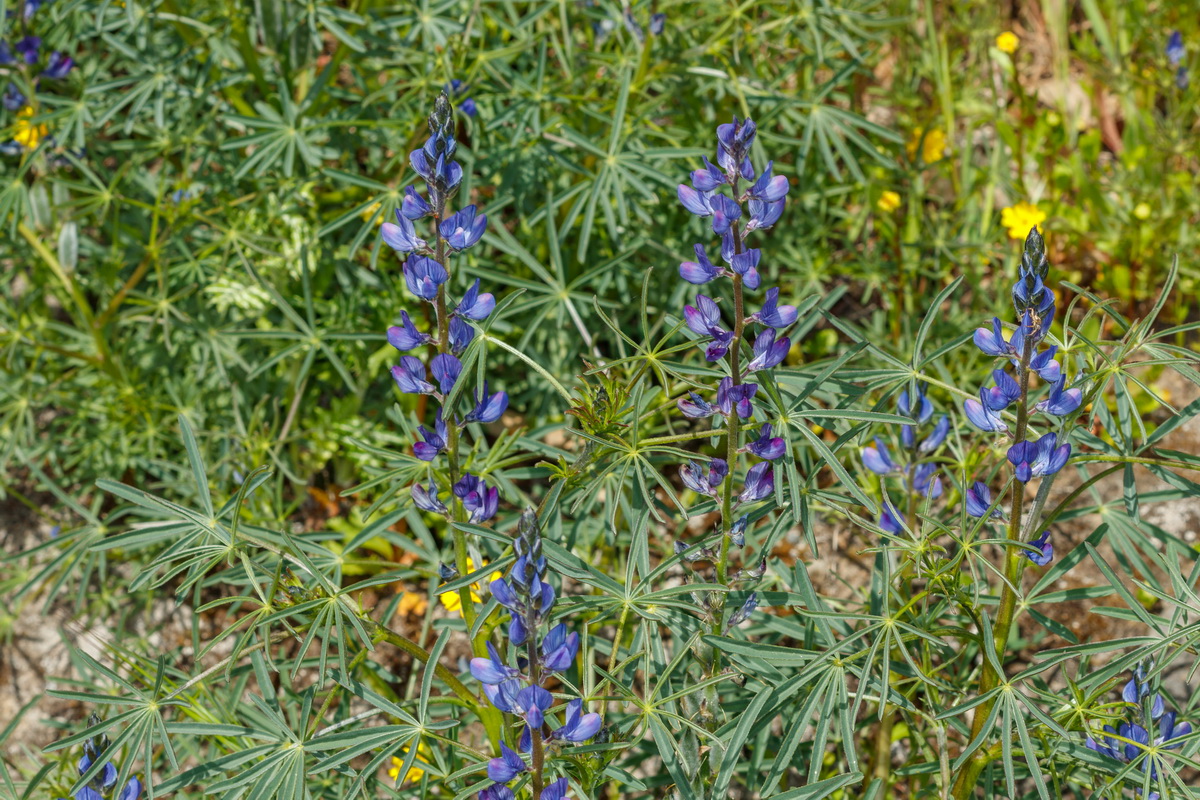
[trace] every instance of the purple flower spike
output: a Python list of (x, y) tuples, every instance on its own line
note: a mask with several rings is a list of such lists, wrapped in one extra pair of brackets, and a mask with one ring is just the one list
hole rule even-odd
[(403, 356), (400, 364), (392, 367), (391, 371), (394, 379), (401, 391), (405, 393), (424, 394), (432, 394), (435, 390), (433, 385), (426, 380), (426, 367), (420, 359), (412, 356)]
[(705, 284), (723, 274), (724, 270), (714, 265), (708, 258), (701, 244), (695, 244), (694, 248), (697, 260), (693, 262), (682, 262), (679, 267), (679, 274), (687, 282), (698, 285)]
[(713, 215), (713, 231), (718, 235), (722, 235), (728, 232), (735, 221), (741, 216), (742, 210), (738, 203), (725, 195), (718, 194), (712, 196), (709, 200)]
[(464, 295), (454, 312), (456, 314), (477, 321), (485, 320), (495, 308), (495, 300), (492, 294), (479, 292), (480, 280), (476, 279), (472, 286)]
[(746, 367), (746, 372), (752, 372), (771, 369), (779, 365), (786, 357), (791, 347), (790, 339), (786, 337), (775, 338), (775, 330), (771, 328), (765, 328), (756, 339), (753, 346), (754, 357)]
[(980, 400), (969, 399), (964, 402), (964, 411), (970, 422), (981, 431), (990, 432), (1000, 432), (1007, 431), (1007, 426), (999, 416), (987, 406), (988, 388), (980, 389)]
[(443, 395), (449, 394), (463, 368), (458, 358), (448, 353), (438, 355), (433, 358), (430, 366), (433, 376), (437, 381)]
[(431, 258), (420, 256), (409, 257), (403, 268), (406, 284), (410, 292), (417, 297), (432, 302), (436, 299), (439, 287), (448, 280), (448, 275), (443, 265)]
[(719, 384), (717, 396), (717, 405), (723, 415), (727, 417), (732, 413), (736, 412), (741, 419), (749, 419), (753, 414), (753, 408), (751, 400), (757, 391), (759, 385), (751, 383), (734, 386), (731, 377), (724, 377)]
[(1052, 544), (1049, 540), (1050, 531), (1046, 530), (1036, 539), (1027, 543), (1032, 547), (1039, 552), (1034, 552), (1027, 549), (1022, 549), (1021, 555), (1027, 558), (1035, 564), (1039, 566), (1045, 566), (1050, 563), (1053, 558), (1054, 553)]
[[(981, 518), (987, 515), (992, 503), (991, 493), (987, 485), (976, 480), (971, 488), (967, 489), (964, 496), (966, 513), (972, 517)], [(1003, 519), (1003, 515), (999, 509), (991, 509), (990, 518)]]
[(409, 220), (413, 221), (420, 219), (433, 213), (431, 208), (427, 201), (420, 195), (412, 185), (405, 188), (405, 195), (402, 201), (400, 212), (403, 217)]
[(698, 217), (705, 217), (712, 216), (714, 212), (711, 202), (714, 196), (711, 191), (699, 191), (683, 184), (679, 184), (677, 192), (678, 198), (687, 210)]
[(772, 328), (786, 328), (796, 321), (798, 314), (795, 306), (789, 305), (778, 306), (777, 302), (779, 293), (778, 287), (773, 287), (767, 291), (762, 307), (759, 313), (750, 318), (751, 319)]
[(781, 218), (784, 207), (784, 201), (767, 202), (751, 197), (748, 204), (751, 219), (747, 225), (747, 232), (755, 230), (763, 230), (771, 227)]
[(766, 203), (773, 203), (781, 200), (787, 195), (790, 188), (787, 178), (783, 176), (772, 177), (773, 162), (769, 161), (762, 174), (749, 190), (750, 196)]
[(407, 351), (434, 341), (432, 337), (419, 331), (413, 323), (405, 310), (401, 312), (402, 325), (389, 327), (387, 337), (389, 344), (401, 351)]
[(693, 171), (691, 175), (693, 185), (697, 191), (710, 192), (726, 182), (726, 173), (718, 167), (713, 165), (706, 157), (702, 157), (705, 167), (701, 169)]
[(689, 392), (689, 398), (681, 398), (677, 401), (677, 405), (681, 412), (686, 416), (693, 419), (699, 419), (708, 417), (718, 413), (719, 409), (703, 400), (699, 395), (694, 392)]
[(581, 699), (575, 698), (568, 703), (565, 722), (563, 726), (551, 732), (550, 739), (554, 739), (578, 743), (586, 741), (594, 736), (599, 730), (601, 723), (600, 715), (593, 713), (582, 714), (583, 704)]
[(471, 659), (470, 670), (473, 676), (483, 684), (492, 685), (497, 685), (508, 679), (518, 677), (519, 670), (507, 666), (493, 645), (489, 640), (486, 644), (489, 657), (483, 658), (479, 657)]
[(771, 436), (772, 426), (769, 422), (761, 427), (759, 438), (747, 444), (744, 449), (763, 459), (769, 460), (775, 460), (783, 456), (786, 451), (786, 445), (783, 438)]
[(465, 250), (478, 242), (486, 229), (487, 221), (486, 215), (477, 213), (475, 205), (469, 205), (441, 222), (439, 232), (448, 245), (455, 251)]
[(757, 464), (751, 468), (747, 474), (743, 490), (738, 499), (739, 504), (757, 502), (771, 496), (774, 490), (774, 479), (773, 468), (769, 462), (764, 461)]
[(437, 513), (442, 514), (447, 513), (448, 509), (438, 498), (436, 488), (431, 484), (429, 492), (421, 484), (414, 484), (410, 491), (414, 504), (420, 509), (432, 513)]
[(418, 431), (425, 441), (414, 442), (414, 453), (416, 457), (424, 461), (431, 461), (446, 450), (447, 444), (447, 426), (442, 417), (440, 409), (436, 415), (435, 428), (432, 432), (423, 426), (419, 426)]
[(885, 442), (880, 437), (874, 437), (875, 447), (867, 447), (863, 449), (862, 460), (865, 467), (876, 474), (885, 475), (899, 469), (891, 457)]
[(465, 417), (465, 422), (476, 422), (491, 423), (499, 419), (507, 409), (509, 400), (506, 392), (501, 391), (488, 396), (488, 383), (485, 381), (481, 393), (475, 396), (475, 408)]
[(507, 783), (519, 774), (529, 769), (519, 754), (509, 748), (502, 741), (501, 746), (501, 756), (490, 760), (487, 769), (488, 778), (498, 783)]
[(382, 226), (382, 237), (385, 243), (400, 253), (407, 253), (426, 250), (428, 246), (426, 241), (416, 235), (412, 221), (402, 215), (400, 209), (396, 209), (397, 225), (386, 221)]
[(1063, 390), (1066, 380), (1065, 376), (1060, 376), (1058, 380), (1051, 388), (1049, 395), (1035, 406), (1036, 409), (1055, 416), (1067, 416), (1078, 409), (1082, 401), (1082, 391), (1078, 388)]

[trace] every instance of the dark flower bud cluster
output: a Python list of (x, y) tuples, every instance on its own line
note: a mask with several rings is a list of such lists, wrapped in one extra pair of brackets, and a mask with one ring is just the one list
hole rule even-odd
[[(119, 792), (114, 792), (118, 777), (118, 769), (108, 758), (109, 740), (106, 734), (87, 738), (84, 744), (84, 754), (80, 759), (77, 766), (80, 777), (86, 774), (94, 764), (103, 761), (104, 765), (89, 781), (74, 794), (74, 800), (137, 800), (142, 790), (142, 784), (136, 776), (131, 776)], [(102, 721), (94, 712), (89, 718), (89, 727), (94, 727)]]
[[(430, 463), (447, 453), (451, 459), (451, 492), (461, 504), (470, 522), (480, 523), (494, 516), (498, 507), (498, 490), (471, 473), (457, 474), (457, 445), (459, 429), (473, 422), (491, 423), (499, 419), (508, 407), (508, 395), (502, 391), (490, 395), (487, 383), (472, 395), (472, 410), (458, 418), (444, 405), (462, 374), (460, 356), (476, 335), (471, 323), (485, 320), (496, 306), (493, 295), (481, 291), (478, 278), (454, 304), (449, 295), (450, 258), (481, 241), (488, 219), (471, 204), (449, 215), (446, 209), (461, 185), (464, 171), (455, 159), (454, 112), (447, 94), (440, 94), (428, 119), (430, 134), (424, 145), (410, 154), (410, 164), (426, 184), (426, 197), (409, 185), (400, 208), (396, 210), (396, 223), (383, 223), (382, 236), (385, 243), (407, 258), (402, 269), (407, 289), (419, 300), (431, 305), (436, 324), (433, 333), (420, 330), (407, 311), (401, 311), (401, 324), (388, 329), (387, 340), (401, 353), (432, 346), (437, 352), (427, 364), (417, 356), (403, 355), (391, 374), (403, 393), (429, 395), (444, 404), (435, 417), (433, 428), (419, 427), (420, 440), (414, 444), (414, 455)], [(410, 491), (416, 507), (428, 512), (449, 515), (450, 509), (439, 497), (437, 482), (431, 480), (428, 487), (416, 483)], [(415, 221), (432, 217), (433, 244), (417, 235)]]
[[(963, 406), (969, 422), (982, 431), (1009, 434), (1012, 442), (1006, 454), (1015, 478), (1023, 484), (1057, 474), (1067, 464), (1072, 448), (1055, 432), (1048, 432), (1032, 441), (1026, 439), (1029, 418), (1034, 411), (1056, 417), (1069, 417), (1082, 404), (1082, 391), (1079, 387), (1068, 388), (1071, 383), (1055, 358), (1057, 347), (1041, 345), (1053, 321), (1055, 310), (1055, 297), (1045, 283), (1049, 270), (1044, 239), (1035, 226), (1026, 238), (1017, 280), (1011, 292), (1017, 319), (1015, 331), (1007, 339), (999, 318), (994, 318), (990, 327), (980, 327), (974, 334), (974, 343), (984, 354), (1004, 358), (1002, 365), (993, 371), (993, 386), (981, 388), (978, 399), (968, 399)], [(988, 487), (977, 481), (967, 493), (967, 507), (972, 516), (1003, 516), (997, 509), (992, 509)], [(1046, 533), (1029, 544), (1043, 553), (1040, 557), (1029, 551), (1023, 553), (1037, 564), (1048, 563), (1053, 551)], [(1042, 400), (1030, 406), (1030, 384), (1035, 374), (1050, 387)], [(1000, 414), (1012, 405), (1017, 411), (1017, 428), (1011, 431)]]
[[(1192, 733), (1191, 723), (1177, 721), (1177, 712), (1166, 710), (1163, 695), (1151, 691), (1148, 682), (1149, 665), (1139, 664), (1132, 679), (1123, 687), (1122, 698), (1127, 705), (1127, 719), (1115, 725), (1104, 725), (1100, 735), (1087, 737), (1086, 745), (1089, 749), (1113, 759), (1121, 764), (1136, 763), (1142, 774), (1149, 773), (1152, 781), (1158, 777), (1158, 762), (1162, 759), (1157, 751), (1179, 749), (1183, 743), (1180, 739)], [(1157, 800), (1159, 796), (1156, 791), (1147, 796), (1149, 800)]]
[[(897, 403), (898, 413), (913, 420), (913, 424), (901, 426), (901, 456), (894, 457), (885, 440), (878, 436), (874, 438), (874, 446), (865, 447), (861, 454), (863, 465), (872, 472), (882, 477), (899, 476), (906, 493), (925, 498), (935, 499), (941, 496), (943, 489), (941, 479), (937, 475), (937, 464), (927, 459), (934, 455), (944, 443), (950, 430), (948, 415), (942, 414), (926, 435), (918, 441), (921, 429), (928, 425), (934, 414), (933, 402), (926, 396), (924, 384), (918, 384), (915, 400), (911, 399), (909, 391), (905, 390), (900, 393)], [(894, 535), (902, 530), (901, 516), (890, 502), (885, 501), (879, 519), (880, 528)]]
[[(521, 516), (513, 544), (517, 557), (507, 577), (494, 580), (489, 587), (493, 596), (509, 613), (508, 644), (525, 651), (512, 667), (489, 640), (486, 657), (472, 659), (470, 666), (471, 674), (484, 685), (485, 695), (498, 710), (515, 715), (523, 722), (516, 752), (502, 742), (501, 755), (488, 763), (488, 776), (496, 784), (480, 792), (480, 800), (509, 800), (514, 794), (506, 784), (526, 771), (535, 772), (534, 786), (541, 787), (546, 744), (584, 743), (598, 733), (602, 721), (597, 713), (584, 713), (582, 699), (576, 698), (567, 703), (561, 725), (555, 726), (546, 717), (555, 699), (543, 685), (555, 674), (567, 671), (574, 663), (579, 651), (579, 636), (560, 622), (541, 636), (541, 628), (549, 621), (557, 593), (546, 580), (547, 570), (537, 514), (529, 508)], [(541, 789), (540, 800), (563, 800), (569, 783), (564, 776)], [(531, 754), (531, 763), (527, 763), (521, 753)]]

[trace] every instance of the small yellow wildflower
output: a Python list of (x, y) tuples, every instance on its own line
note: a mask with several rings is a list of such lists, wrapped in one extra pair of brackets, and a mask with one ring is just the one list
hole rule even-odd
[(1024, 240), (1032, 228), (1036, 226), (1041, 230), (1041, 224), (1048, 216), (1035, 205), (1022, 201), (1010, 207), (1004, 208), (1001, 213), (1001, 225), (1007, 228), (1010, 239)]
[(376, 225), (381, 225), (385, 220), (385, 215), (377, 213), (381, 207), (381, 203), (377, 201), (365, 208), (360, 213), (360, 218), (366, 221), (370, 221), (374, 215), (374, 221)]
[(1020, 38), (1011, 31), (1005, 31), (997, 36), (995, 40), (995, 45), (1000, 51), (1011, 55), (1017, 50), (1020, 43)]
[[(444, 608), (453, 613), (460, 612), (461, 606), (461, 598), (458, 591), (453, 591), (449, 592), (444, 592), (439, 595), (439, 599)], [(478, 593), (480, 589), (480, 583), (474, 583), (470, 585), (471, 593), (470, 595), (473, 602), (478, 603), (482, 602), (482, 598)], [(502, 578), (503, 574), (498, 571), (491, 574), (489, 582)], [(474, 562), (468, 558), (468, 572), (474, 572), (476, 568)]]
[(30, 121), (34, 114), (32, 106), (26, 106), (18, 111), (13, 139), (23, 147), (30, 150), (35, 149), (47, 133), (46, 125), (33, 125)]
[(890, 213), (896, 210), (901, 204), (901, 197), (897, 192), (889, 190), (882, 192), (876, 203), (878, 210), (884, 213)]
[[(399, 780), (400, 771), (404, 763), (404, 757), (391, 757), (392, 766), (388, 769), (388, 775), (399, 784), (419, 782), (426, 771), (420, 765), (429, 765), (428, 759), (431, 754), (427, 745), (423, 741), (418, 747), (417, 756), (414, 760), (412, 765), (405, 775), (403, 780)], [(402, 755), (406, 757), (410, 749), (406, 745), (402, 750)]]
[(1149, 218), (1152, 212), (1151, 206), (1144, 202), (1139, 202), (1133, 210), (1133, 216), (1139, 220), (1145, 220)]
[(428, 608), (428, 601), (424, 595), (412, 592), (404, 592), (397, 608), (397, 613), (403, 616), (423, 616)]
[(933, 164), (945, 158), (949, 151), (948, 145), (945, 133), (939, 128), (932, 129), (927, 132), (922, 128), (914, 128), (906, 149), (910, 160), (915, 158), (919, 148), (922, 160), (926, 164)]

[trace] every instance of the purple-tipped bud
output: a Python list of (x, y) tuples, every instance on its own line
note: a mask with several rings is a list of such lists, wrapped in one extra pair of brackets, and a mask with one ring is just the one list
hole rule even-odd
[(409, 491), (416, 507), (426, 512), (444, 514), (448, 511), (447, 507), (439, 500), (436, 488), (431, 484), (428, 492), (421, 484), (414, 484)]
[(1022, 549), (1021, 555), (1027, 558), (1031, 561), (1039, 566), (1044, 566), (1050, 563), (1053, 558), (1054, 553), (1052, 544), (1049, 540), (1050, 530), (1046, 530), (1036, 539), (1028, 543), (1034, 550)]

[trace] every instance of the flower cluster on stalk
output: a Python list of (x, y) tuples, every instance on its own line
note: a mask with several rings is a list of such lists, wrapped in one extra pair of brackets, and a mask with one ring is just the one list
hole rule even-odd
[[(1036, 477), (1045, 479), (1056, 474), (1067, 464), (1072, 448), (1057, 432), (1047, 432), (1035, 440), (1027, 440), (1028, 424), (1034, 412), (1056, 417), (1067, 417), (1078, 409), (1082, 401), (1082, 389), (1070, 388), (1070, 380), (1055, 359), (1057, 346), (1042, 346), (1055, 315), (1055, 299), (1051, 290), (1044, 285), (1049, 271), (1044, 239), (1035, 226), (1026, 237), (1017, 280), (1011, 292), (1017, 319), (1015, 330), (1007, 338), (999, 318), (994, 318), (990, 327), (981, 327), (974, 333), (974, 343), (984, 353), (1004, 360), (993, 372), (993, 386), (981, 388), (978, 398), (965, 400), (964, 411), (969, 421), (981, 431), (1007, 434), (1012, 441), (1006, 453), (1016, 479), (1024, 485)], [(992, 504), (990, 492), (985, 484), (977, 481), (966, 493), (967, 512), (976, 517), (1001, 514)], [(1054, 553), (1045, 532), (1029, 544), (1039, 552), (1024, 551), (1023, 555), (1040, 564), (1048, 563)], [(1034, 375), (1049, 386), (1049, 390), (1039, 402), (1030, 404), (1030, 389)], [(1016, 426), (1011, 429), (1001, 414), (1012, 405), (1016, 412)]]
[[(699, 293), (683, 311), (685, 324), (700, 339), (707, 361), (724, 363), (728, 370), (708, 399), (695, 390), (676, 402), (681, 413), (690, 419), (716, 418), (724, 422), (728, 435), (725, 458), (713, 457), (705, 466), (691, 461), (680, 470), (681, 481), (691, 490), (714, 499), (722, 515), (720, 557), (709, 547), (697, 550), (680, 542), (675, 546), (688, 562), (711, 557), (718, 561), (719, 579), (724, 580), (725, 556), (730, 545), (742, 547), (749, 519), (743, 508), (773, 497), (775, 485), (773, 463), (788, 452), (784, 438), (774, 435), (771, 423), (763, 421), (741, 444), (741, 427), (755, 419), (754, 399), (760, 387), (748, 378), (781, 365), (791, 348), (790, 338), (780, 333), (797, 321), (796, 307), (780, 303), (778, 287), (767, 288), (757, 312), (746, 314), (745, 292), (762, 289), (761, 250), (746, 246), (752, 233), (772, 227), (781, 218), (789, 185), (786, 177), (773, 175), (773, 161), (756, 171), (749, 156), (757, 133), (754, 121), (735, 119), (717, 127), (716, 165), (704, 157), (702, 168), (691, 173), (691, 185), (680, 184), (676, 195), (685, 208), (698, 217), (710, 219), (713, 233), (720, 237), (720, 260), (714, 263), (703, 243), (694, 244), (695, 260), (680, 263), (679, 274), (688, 283), (700, 286), (722, 279), (730, 280), (732, 307), (709, 294)], [(741, 490), (734, 496), (735, 464), (731, 463), (739, 453), (761, 459), (746, 471)], [(740, 610), (733, 612), (727, 625), (737, 625), (752, 613), (758, 598), (752, 593)], [(738, 576), (748, 580), (761, 578), (761, 570), (751, 570)], [(746, 340), (755, 325), (758, 332)]]
[[(926, 395), (924, 385), (918, 383), (915, 400), (911, 399), (909, 390), (903, 390), (898, 397), (897, 407), (900, 414), (913, 420), (912, 424), (901, 425), (901, 448), (898, 455), (894, 457), (886, 442), (880, 437), (874, 437), (874, 445), (864, 448), (861, 455), (863, 464), (867, 469), (881, 477), (900, 476), (906, 494), (922, 498), (936, 499), (941, 496), (943, 489), (941, 480), (937, 475), (937, 464), (929, 460), (944, 443), (950, 430), (949, 416), (942, 414), (926, 435), (923, 430), (934, 417), (934, 405)], [(895, 535), (903, 529), (902, 516), (889, 500), (884, 501), (878, 523), (881, 529)]]
[[(77, 766), (79, 777), (84, 776), (93, 765), (104, 760), (103, 766), (91, 779), (74, 794), (74, 800), (137, 800), (142, 790), (142, 784), (136, 776), (131, 776), (119, 792), (114, 792), (118, 778), (118, 768), (108, 759), (109, 741), (107, 734), (87, 738), (84, 743), (84, 754), (80, 759)], [(89, 728), (97, 725), (102, 721), (95, 713), (89, 716)]]
[[(34, 150), (46, 135), (46, 126), (33, 124), (32, 119), (36, 113), (36, 102), (26, 95), (29, 90), (39, 91), (43, 79), (62, 80), (67, 76), (74, 64), (72, 57), (62, 51), (43, 51), (43, 39), (34, 32), (33, 22), (38, 9), (46, 4), (45, 0), (27, 0), (20, 4), (22, 8), (18, 25), (21, 35), (11, 41), (0, 39), (0, 74), (6, 73), (19, 78), (6, 83), (0, 102), (9, 111), (18, 113), (12, 141), (0, 145), (0, 152), (7, 154), (19, 154), (24, 150)], [(17, 12), (9, 11), (9, 17), (15, 16)]]
[[(1177, 721), (1177, 712), (1166, 710), (1163, 695), (1151, 691), (1148, 681), (1148, 665), (1139, 663), (1132, 678), (1123, 688), (1122, 698), (1127, 705), (1127, 719), (1115, 725), (1104, 725), (1100, 735), (1087, 737), (1086, 746), (1090, 749), (1124, 764), (1137, 763), (1138, 769), (1155, 781), (1158, 775), (1157, 764), (1161, 759), (1156, 751), (1179, 749), (1184, 742), (1178, 740), (1192, 733), (1191, 723)], [(1160, 794), (1152, 792), (1147, 795), (1148, 800), (1158, 800)]]
[[(425, 196), (409, 185), (394, 223), (383, 223), (382, 240), (406, 258), (402, 271), (409, 293), (429, 306), (434, 323), (432, 332), (422, 332), (407, 311), (401, 311), (401, 324), (388, 329), (388, 342), (403, 353), (423, 349), (435, 351), (427, 364), (420, 356), (404, 355), (391, 371), (397, 385), (403, 393), (430, 395), (441, 404), (431, 427), (419, 427), (420, 440), (414, 444), (414, 455), (430, 463), (447, 453), (452, 460), (450, 491), (461, 505), (469, 522), (480, 523), (494, 516), (498, 507), (498, 490), (470, 472), (455, 475), (458, 431), (471, 422), (489, 423), (498, 420), (509, 406), (506, 392), (489, 393), (487, 382), (474, 394), (469, 412), (458, 417), (446, 402), (462, 373), (460, 356), (476, 335), (471, 323), (485, 320), (495, 308), (494, 296), (481, 290), (478, 278), (454, 303), (449, 293), (451, 277), (450, 259), (481, 241), (488, 219), (471, 204), (454, 213), (448, 213), (448, 205), (462, 184), (463, 170), (456, 160), (453, 107), (445, 93), (440, 94), (428, 119), (430, 134), (424, 145), (410, 154), (410, 164), (427, 185)], [(410, 492), (415, 505), (424, 511), (450, 516), (450, 509), (440, 497), (437, 482), (432, 478), (427, 486), (415, 483)], [(432, 243), (419, 236), (414, 223), (431, 217)]]
[[(507, 577), (495, 579), (490, 585), (491, 594), (510, 614), (507, 639), (519, 655), (512, 663), (489, 640), (486, 657), (474, 658), (469, 665), (472, 675), (483, 684), (488, 699), (498, 710), (517, 716), (522, 726), (516, 751), (501, 742), (501, 755), (488, 763), (487, 774), (493, 785), (480, 792), (480, 800), (513, 800), (513, 791), (507, 784), (526, 772), (532, 772), (534, 790), (541, 790), (537, 800), (564, 800), (569, 785), (565, 776), (545, 785), (543, 777), (547, 747), (586, 742), (599, 732), (602, 720), (597, 713), (585, 713), (582, 699), (574, 698), (566, 704), (561, 724), (557, 725), (548, 718), (555, 698), (544, 686), (555, 674), (565, 672), (574, 664), (579, 648), (579, 636), (560, 622), (542, 634), (542, 627), (548, 623), (557, 593), (547, 579), (547, 567), (536, 513), (528, 508), (521, 516), (513, 544), (517, 557)], [(529, 764), (521, 754), (530, 754)]]

